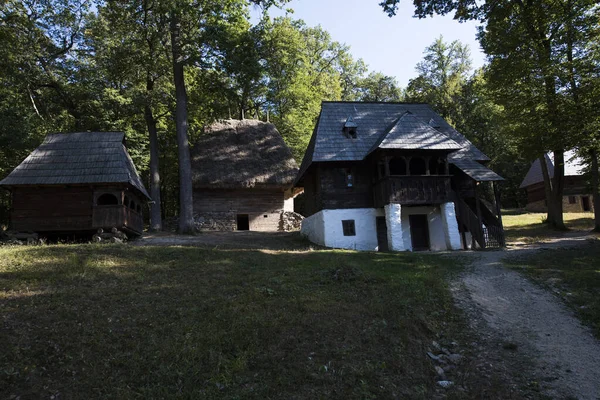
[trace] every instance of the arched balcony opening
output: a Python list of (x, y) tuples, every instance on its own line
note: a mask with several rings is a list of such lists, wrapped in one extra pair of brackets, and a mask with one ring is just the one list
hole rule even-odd
[(407, 171), (405, 158), (403, 157), (395, 157), (389, 160), (389, 169), (390, 175), (407, 175)]

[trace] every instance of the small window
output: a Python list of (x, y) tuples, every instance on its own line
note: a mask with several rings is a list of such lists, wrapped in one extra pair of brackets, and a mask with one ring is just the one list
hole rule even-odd
[(346, 236), (356, 236), (355, 229), (355, 221), (353, 220), (342, 220), (343, 230), (343, 235)]
[(113, 194), (107, 193), (103, 193), (105, 194), (100, 195), (97, 200), (97, 205), (101, 206), (104, 205), (118, 205), (118, 201), (117, 197)]
[(263, 215), (264, 218), (268, 218), (268, 215), (264, 214), (266, 215)]
[(569, 204), (576, 204), (576, 197), (574, 196), (569, 196)]
[(356, 139), (357, 137), (357, 128), (355, 127), (350, 127), (352, 128), (348, 128), (348, 134), (349, 138)]
[(346, 185), (348, 188), (352, 188), (354, 185), (354, 177), (351, 169), (346, 169)]

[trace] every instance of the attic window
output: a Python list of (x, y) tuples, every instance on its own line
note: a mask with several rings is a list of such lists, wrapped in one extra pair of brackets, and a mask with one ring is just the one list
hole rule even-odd
[(356, 137), (357, 139), (357, 124), (353, 121), (353, 117), (351, 115), (346, 121), (343, 128), (343, 131), (346, 137), (355, 139)]
[(351, 169), (346, 169), (346, 185), (348, 188), (352, 188), (354, 185), (354, 177)]

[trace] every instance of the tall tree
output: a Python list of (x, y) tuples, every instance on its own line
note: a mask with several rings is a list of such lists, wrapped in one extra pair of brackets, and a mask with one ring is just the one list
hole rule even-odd
[[(596, 28), (592, 25), (578, 25), (581, 41), (563, 39), (576, 31), (574, 27), (578, 21), (598, 14), (598, 6), (594, 0), (574, 0), (558, 4), (550, 0), (526, 1), (519, 0), (500, 2), (489, 0), (479, 3), (471, 0), (457, 2), (450, 0), (414, 0), (418, 17), (454, 12), (458, 20), (478, 19), (486, 24), (479, 31), (480, 42), (490, 61), (488, 80), (496, 95), (496, 99), (511, 117), (516, 127), (515, 132), (519, 137), (521, 146), (529, 155), (538, 157), (542, 162), (548, 209), (548, 222), (557, 229), (565, 229), (562, 211), (562, 203), (564, 180), (564, 150), (576, 145), (581, 140), (579, 134), (581, 125), (575, 121), (571, 107), (560, 107), (573, 88), (565, 76), (569, 76), (575, 59), (584, 59), (585, 53), (576, 50), (585, 48), (585, 42), (593, 38), (590, 31)], [(542, 159), (547, 150), (553, 151), (555, 166), (552, 180)], [(380, 4), (389, 15), (395, 14), (399, 0), (386, 0)]]
[(356, 89), (358, 93), (357, 100), (362, 101), (389, 102), (401, 101), (403, 96), (397, 81), (394, 77), (388, 76), (378, 72), (371, 72), (367, 77), (358, 80), (357, 88)]
[(424, 50), (424, 59), (416, 65), (416, 71), (420, 74), (415, 78), (410, 80), (406, 92), (407, 101), (416, 101), (428, 103), (443, 117), (452, 123), (458, 118), (455, 114), (457, 109), (456, 104), (457, 99), (461, 92), (462, 88), (466, 83), (471, 67), (470, 51), (467, 45), (463, 45), (460, 41), (454, 41), (450, 43), (445, 43), (442, 35)]

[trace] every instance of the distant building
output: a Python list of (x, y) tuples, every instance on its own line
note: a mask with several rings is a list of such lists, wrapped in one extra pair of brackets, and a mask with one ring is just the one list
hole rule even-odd
[(56, 234), (93, 232), (99, 228), (124, 230), (127, 234), (140, 235), (143, 230), (142, 207), (150, 198), (126, 149), (123, 132), (82, 132), (78, 133), (60, 133), (48, 135), (40, 146), (36, 149), (0, 183), (0, 187), (7, 189), (11, 192), (12, 205), (9, 228), (15, 231), (27, 231)]
[(194, 210), (197, 227), (201, 230), (224, 230), (279, 231), (284, 230), (286, 213), (294, 211), (294, 198), (300, 191), (293, 189), (293, 184), (298, 168), (290, 150), (273, 124), (254, 120), (224, 120), (215, 123), (208, 127), (205, 134), (201, 135), (192, 152), (193, 187), (194, 193)]
[(493, 212), (478, 198), (478, 183), (500, 181), (504, 179), (484, 165), (490, 159), (452, 127), (426, 104), (361, 102), (324, 102), (313, 134), (298, 175), (296, 186), (303, 187), (306, 218), (302, 225), (302, 232), (313, 242), (330, 247), (363, 250), (454, 250), (470, 247), (499, 247), (505, 245), (499, 203)]
[[(585, 166), (582, 159), (576, 156), (573, 150), (565, 153), (565, 178), (563, 198), (563, 211), (568, 212), (584, 212), (593, 211), (593, 197), (587, 183), (585, 172)], [(542, 169), (539, 159), (535, 159), (520, 186), (520, 188), (527, 190), (527, 201), (526, 210), (534, 212), (547, 212), (547, 204)], [(554, 177), (554, 162), (552, 153), (547, 153), (545, 158), (550, 178)]]

